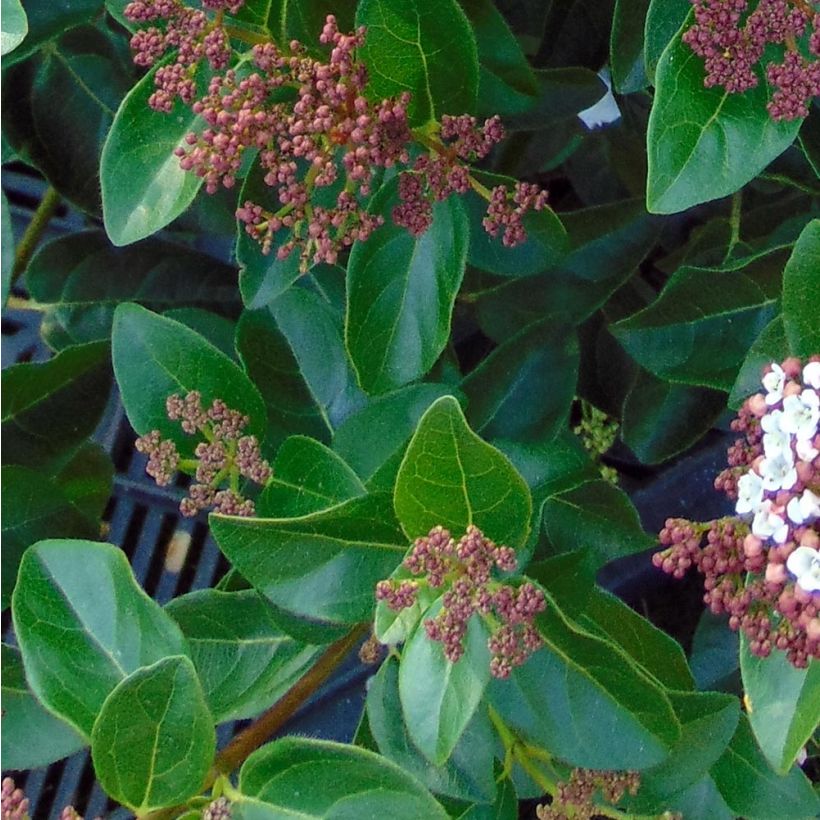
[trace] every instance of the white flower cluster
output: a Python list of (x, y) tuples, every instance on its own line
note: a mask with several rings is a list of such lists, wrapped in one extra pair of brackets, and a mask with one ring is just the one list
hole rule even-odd
[[(820, 496), (807, 487), (799, 493), (793, 490), (807, 470), (813, 473), (811, 464), (820, 454), (818, 449), (820, 428), (820, 361), (812, 361), (803, 368), (801, 385), (791, 380), (778, 364), (774, 364), (761, 381), (766, 391), (764, 403), (760, 405), (763, 455), (754, 461), (750, 470), (738, 480), (736, 511), (738, 515), (752, 517), (751, 533), (764, 541), (770, 540), (779, 546), (789, 539), (793, 528), (811, 524), (820, 518)], [(799, 546), (789, 556), (785, 565), (805, 591), (820, 591), (820, 552), (812, 546)]]

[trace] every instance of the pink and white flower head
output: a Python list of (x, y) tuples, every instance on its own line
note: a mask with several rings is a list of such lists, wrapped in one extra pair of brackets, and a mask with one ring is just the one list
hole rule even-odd
[(817, 433), (818, 424), (820, 420), (820, 397), (814, 389), (805, 389), (798, 395), (789, 395), (783, 401), (783, 415), (780, 421), (780, 425), (783, 431), (795, 435), (798, 440), (812, 440)]
[(762, 539), (772, 539), (778, 544), (782, 544), (787, 540), (789, 532), (789, 526), (782, 516), (777, 513), (771, 500), (764, 500), (756, 512), (752, 525), (752, 533)]
[(803, 368), (803, 383), (808, 386), (817, 390), (820, 390), (820, 361), (811, 361)]
[(807, 592), (820, 592), (820, 551), (807, 547), (800, 546), (792, 552), (786, 562), (787, 569), (796, 577), (796, 584)]
[(766, 404), (770, 406), (778, 404), (783, 399), (783, 392), (786, 381), (786, 374), (780, 365), (773, 363), (769, 372), (763, 376), (762, 383), (767, 393), (765, 398)]
[(787, 515), (791, 522), (797, 525), (814, 522), (820, 517), (820, 497), (810, 490), (806, 489), (800, 497), (795, 497), (790, 500), (787, 506)]

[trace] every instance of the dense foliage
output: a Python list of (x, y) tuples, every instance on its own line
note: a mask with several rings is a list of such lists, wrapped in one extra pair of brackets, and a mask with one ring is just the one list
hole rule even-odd
[[(121, 0), (2, 0), (3, 167), (43, 176), (50, 188), (16, 244), (3, 196), (3, 302), (40, 313), (49, 361), (8, 366), (2, 374), (2, 603), (14, 625), (2, 652), (4, 769), (38, 768), (89, 746), (97, 779), (110, 797), (141, 818), (331, 818), (648, 818), (799, 820), (820, 814), (817, 780), (820, 691), (820, 114), (820, 3), (805, 0)], [(114, 478), (110, 457), (92, 438), (114, 385), (148, 475), (178, 501), (181, 515), (205, 521), (232, 569), (215, 585), (158, 604), (143, 592), (122, 549), (105, 542), (103, 512)], [(660, 535), (645, 533), (623, 484), (691, 449), (736, 412), (737, 439), (714, 486), (729, 496), (725, 516), (707, 521), (671, 517)], [(357, 735), (347, 744), (273, 735), (355, 647), (373, 670)], [(597, 583), (640, 554), (649, 580), (699, 570), (708, 607), (695, 633), (669, 635)], [(44, 241), (43, 232), (62, 201), (84, 215), (84, 230)], [(26, 817), (27, 797), (7, 778), (2, 789), (3, 819)], [(214, 727), (242, 717), (254, 720), (220, 749)]]

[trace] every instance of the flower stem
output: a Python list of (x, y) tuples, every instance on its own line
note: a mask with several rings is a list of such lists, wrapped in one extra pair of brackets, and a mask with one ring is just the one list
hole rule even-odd
[(735, 192), (732, 197), (730, 219), (729, 218), (730, 228), (730, 239), (724, 259), (724, 263), (729, 261), (735, 248), (740, 243), (740, 231), (742, 207), (742, 189)]
[(271, 38), (266, 36), (249, 31), (245, 29), (223, 23), (222, 27), (225, 32), (232, 38), (251, 45), (265, 44), (271, 42)]
[(53, 187), (49, 187), (46, 191), (19, 243), (16, 250), (12, 275), (12, 282), (16, 281), (25, 270), (39, 243), (45, 230), (55, 213), (61, 201), (60, 195)]

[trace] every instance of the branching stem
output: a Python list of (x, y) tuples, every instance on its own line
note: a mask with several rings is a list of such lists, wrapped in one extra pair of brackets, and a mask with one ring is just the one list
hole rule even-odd
[(12, 282), (16, 281), (25, 270), (39, 243), (42, 236), (60, 204), (61, 200), (60, 194), (53, 187), (49, 187), (46, 191), (22, 237), (16, 249), (12, 277)]

